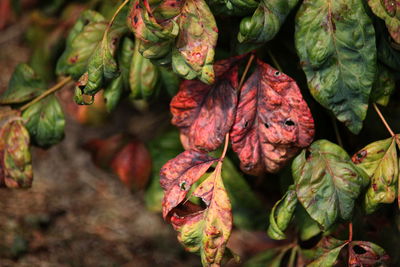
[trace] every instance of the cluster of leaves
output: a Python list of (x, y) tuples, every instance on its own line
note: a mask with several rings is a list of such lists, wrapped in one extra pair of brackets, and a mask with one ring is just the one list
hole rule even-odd
[[(354, 241), (351, 232), (347, 239), (333, 237), (343, 221), (352, 221), (357, 200), (362, 202), (362, 212), (373, 213), (385, 204), (394, 203), (399, 191), (399, 137), (390, 130), (392, 137), (371, 143), (350, 157), (343, 147), (324, 139), (313, 142), (315, 130), (313, 117), (296, 81), (281, 71), (274, 56), (270, 56), (278, 70), (265, 63), (264, 51), (285, 24), (291, 24), (294, 31), (294, 42), (291, 46), (296, 52), (305, 75), (311, 96), (356, 135), (361, 131), (370, 104), (387, 105), (399, 79), (400, 61), (400, 1), (360, 0), (263, 0), (259, 1), (175, 0), (125, 0), (113, 14), (105, 15), (93, 10), (84, 11), (71, 29), (66, 41), (66, 47), (56, 65), (57, 76), (68, 76), (55, 89), (72, 79), (76, 80), (74, 99), (77, 104), (91, 105), (101, 89), (107, 110), (112, 111), (128, 91), (131, 101), (153, 99), (165, 90), (171, 97), (172, 124), (179, 128), (183, 152), (174, 133), (153, 141), (149, 146), (153, 159), (152, 178), (145, 197), (150, 210), (162, 210), (163, 218), (171, 223), (178, 233), (178, 239), (188, 251), (200, 254), (203, 266), (220, 266), (230, 253), (225, 253), (233, 226), (252, 229), (254, 217), (248, 210), (260, 206), (243, 177), (226, 155), (230, 144), (241, 170), (248, 175), (259, 176), (265, 173), (276, 173), (292, 160), (290, 184), (281, 200), (275, 204), (270, 213), (268, 235), (276, 240), (291, 239), (290, 244), (270, 250), (249, 261), (247, 266), (280, 266), (284, 261), (290, 266), (332, 266), (339, 262), (346, 262), (351, 266), (372, 266), (386, 263), (389, 257), (381, 247), (369, 241)], [(0, 104), (13, 107), (3, 109), (0, 118), (0, 184), (9, 187), (29, 187), (32, 180), (31, 158), (29, 152), (29, 140), (44, 148), (62, 140), (65, 122), (63, 113), (56, 97), (45, 90), (46, 85), (27, 64), (22, 64), (16, 70), (7, 89), (0, 97)], [(217, 39), (225, 35), (216, 28), (218, 19), (229, 20), (235, 21), (238, 16), (241, 21), (229, 33), (237, 50), (224, 48), (218, 55)], [(300, 243), (321, 236), (318, 245), (305, 250)], [(284, 22), (295, 10), (296, 18)], [(225, 58), (214, 62), (214, 56)], [(185, 79), (179, 84), (178, 76)]]

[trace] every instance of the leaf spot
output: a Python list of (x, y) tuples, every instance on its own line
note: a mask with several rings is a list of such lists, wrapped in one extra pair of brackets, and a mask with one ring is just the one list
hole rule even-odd
[(184, 181), (179, 184), (180, 189), (186, 191), (186, 181)]
[(285, 120), (284, 123), (286, 126), (295, 126), (295, 123), (289, 118)]
[(353, 251), (357, 254), (361, 255), (366, 253), (367, 251), (362, 247), (358, 245), (356, 245), (353, 247)]

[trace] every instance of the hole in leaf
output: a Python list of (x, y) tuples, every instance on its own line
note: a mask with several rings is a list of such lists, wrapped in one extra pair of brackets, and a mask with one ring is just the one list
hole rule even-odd
[(268, 123), (264, 123), (264, 126), (267, 128), (269, 128), (269, 124)]
[(179, 184), (181, 190), (185, 190), (186, 192), (186, 181), (184, 181)]
[(249, 121), (246, 121), (244, 127), (247, 128), (249, 123), (247, 122)]
[(296, 124), (290, 119), (286, 119), (284, 123), (286, 126), (293, 126)]
[(215, 168), (215, 167), (212, 166), (208, 168), (206, 172), (206, 173), (210, 173), (214, 172)]
[(367, 251), (362, 247), (358, 245), (356, 245), (353, 247), (353, 251), (357, 254), (362, 255), (360, 254), (365, 254)]
[(305, 153), (306, 160), (309, 160), (311, 156), (311, 152), (307, 149)]
[(277, 70), (274, 74), (274, 76), (280, 76), (281, 73), (278, 71)]

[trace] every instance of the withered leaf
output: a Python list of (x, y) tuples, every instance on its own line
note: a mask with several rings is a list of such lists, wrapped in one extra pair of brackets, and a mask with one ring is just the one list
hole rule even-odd
[(389, 257), (383, 249), (375, 244), (370, 242), (364, 241), (354, 241), (349, 244), (349, 253), (348, 266), (351, 267), (362, 266), (366, 267), (373, 266), (386, 266), (386, 264), (389, 259)]
[(231, 204), (223, 183), (221, 175), (222, 162), (220, 161), (217, 165), (213, 173), (209, 176), (194, 190), (192, 195), (201, 198), (206, 205), (206, 209), (202, 210), (197, 208), (193, 208), (193, 204), (185, 205), (190, 208), (184, 211), (189, 214), (185, 215), (174, 213), (171, 219), (173, 226), (179, 233), (178, 238), (183, 245), (191, 252), (200, 252), (203, 266), (220, 266), (232, 228), (232, 219)]
[(249, 174), (258, 175), (264, 171), (273, 172), (277, 171), (292, 157), (298, 152), (300, 148), (308, 146), (312, 142), (314, 134), (314, 122), (310, 111), (306, 103), (303, 99), (299, 89), (295, 81), (288, 76), (276, 70), (269, 65), (257, 59), (257, 65), (255, 71), (246, 82), (241, 90), (239, 103), (237, 109), (235, 122), (230, 134), (233, 149), (238, 155), (241, 162), (241, 167), (243, 171)]
[(172, 100), (170, 106), (173, 116), (172, 123), (181, 129), (181, 135), (187, 140), (183, 142), (186, 149), (190, 149), (210, 151), (217, 149), (223, 141), (224, 137), (229, 131), (234, 121), (237, 102), (237, 95), (236, 90), (238, 86), (238, 68), (237, 63), (240, 57), (236, 57), (216, 62), (214, 66), (216, 77), (216, 82), (212, 85), (208, 85), (196, 80), (186, 80), (181, 83), (179, 92)]
[(198, 180), (217, 159), (211, 157), (206, 154), (194, 151), (185, 151), (169, 161), (160, 169), (160, 183), (165, 192), (163, 202), (163, 215), (165, 219), (172, 210), (182, 202), (193, 184)]

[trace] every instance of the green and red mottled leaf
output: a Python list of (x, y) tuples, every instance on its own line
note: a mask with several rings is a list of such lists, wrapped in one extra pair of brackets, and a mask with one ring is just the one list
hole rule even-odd
[(31, 186), (33, 178), (30, 149), (29, 146), (30, 141), (29, 134), (24, 125), (22, 120), (17, 112), (7, 108), (1, 107), (0, 110), (0, 187), (17, 188), (26, 188)]
[(399, 174), (399, 165), (396, 148), (396, 141), (394, 137), (374, 142), (368, 145), (356, 153), (352, 158), (353, 162), (367, 174), (370, 180), (370, 184), (367, 190), (364, 201), (366, 212), (371, 213), (376, 210), (381, 203), (392, 203), (396, 198), (396, 186)]
[(220, 266), (232, 228), (232, 220), (231, 204), (223, 183), (221, 175), (222, 162), (219, 162), (216, 167), (213, 173), (205, 180), (193, 191), (192, 195), (201, 198), (208, 208), (201, 210), (193, 210), (187, 215), (180, 215), (176, 212), (172, 215), (171, 220), (174, 227), (179, 233), (178, 238), (183, 245), (191, 252), (200, 252), (203, 266)]
[(264, 43), (274, 38), (280, 29), (287, 16), (290, 12), (297, 4), (298, 0), (261, 0), (257, 8), (252, 17), (247, 17), (243, 18), (240, 24), (240, 30), (238, 36), (238, 40), (241, 42), (245, 42)]
[(376, 67), (376, 56), (375, 33), (373, 25), (363, 6), (362, 0), (305, 0), (296, 16), (296, 24), (295, 43), (302, 67), (307, 77), (309, 89), (316, 100), (323, 106), (329, 110), (354, 133), (359, 133), (367, 113), (369, 97), (375, 77)]
[(292, 157), (303, 147), (307, 147), (312, 141), (314, 134), (314, 122), (310, 111), (306, 103), (303, 99), (299, 89), (295, 81), (288, 76), (276, 70), (269, 65), (257, 59), (257, 65), (254, 72), (245, 83), (240, 93), (240, 98), (236, 114), (235, 122), (230, 133), (232, 148), (238, 155), (241, 162), (241, 167), (243, 171), (250, 174), (257, 175), (265, 171), (270, 172), (277, 172)]
[(368, 3), (375, 15), (384, 20), (387, 28), (391, 36), (396, 43), (400, 44), (400, 0), (368, 0)]
[(160, 169), (160, 183), (165, 192), (163, 202), (163, 217), (166, 218), (170, 215), (171, 210), (178, 206), (185, 198), (191, 187), (208, 169), (217, 159), (211, 157), (206, 154), (194, 151), (185, 151), (169, 161)]
[(180, 128), (183, 144), (186, 149), (192, 149), (210, 151), (217, 149), (222, 143), (227, 132), (228, 133), (234, 122), (237, 102), (238, 72), (238, 63), (240, 59), (236, 57), (225, 60), (218, 61), (214, 66), (216, 75), (216, 83), (212, 85), (208, 85), (196, 80), (186, 80), (181, 83), (179, 92), (172, 100), (170, 106), (171, 112), (173, 116), (172, 123)]
[(276, 240), (281, 240), (286, 238), (284, 232), (287, 228), (290, 222), (293, 217), (297, 203), (297, 199), (296, 192), (294, 186), (290, 186), (288, 190), (281, 200), (278, 201), (274, 206), (270, 214), (270, 224), (268, 228), (268, 235), (272, 238)]
[(17, 66), (9, 82), (7, 90), (3, 92), (0, 96), (0, 104), (11, 104), (22, 103), (32, 99), (40, 94), (46, 86), (43, 80), (35, 74), (34, 70), (28, 65), (22, 63)]
[(313, 250), (313, 260), (306, 267), (329, 267), (334, 266), (336, 262), (340, 252), (345, 245), (347, 245), (348, 241), (339, 240), (329, 236), (322, 238), (320, 242), (316, 246)]
[(326, 230), (340, 217), (346, 220), (350, 218), (353, 210), (355, 200), (362, 190), (366, 178), (364, 173), (354, 165), (351, 159), (341, 147), (326, 140), (318, 140), (294, 159), (292, 166), (292, 172), (295, 183), (298, 200), (303, 206), (311, 217), (316, 221)]
[(377, 245), (371, 242), (363, 241), (354, 241), (349, 244), (349, 253), (348, 266), (351, 267), (366, 266), (364, 267), (373, 266), (387, 266), (389, 260), (389, 256), (386, 253), (384, 249)]
[(182, 7), (178, 23), (180, 31), (176, 43), (176, 47), (172, 53), (172, 66), (174, 71), (186, 79), (193, 79), (197, 77), (206, 84), (213, 84), (215, 77), (213, 67), (215, 48), (218, 36), (218, 29), (214, 17), (209, 8), (204, 0), (186, 0)]

